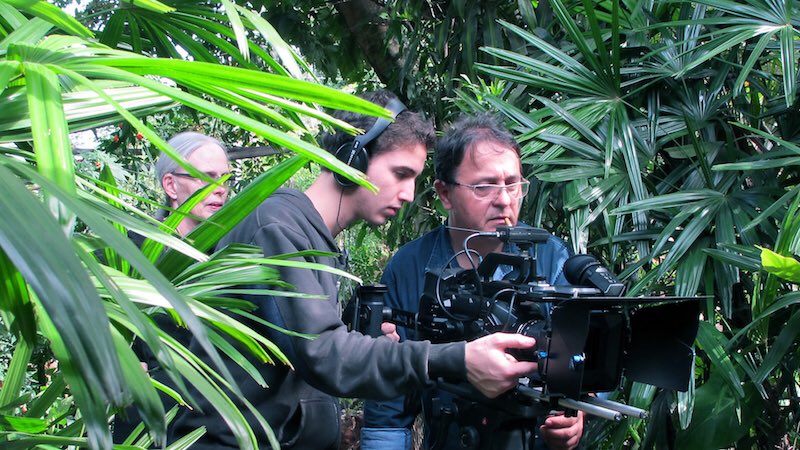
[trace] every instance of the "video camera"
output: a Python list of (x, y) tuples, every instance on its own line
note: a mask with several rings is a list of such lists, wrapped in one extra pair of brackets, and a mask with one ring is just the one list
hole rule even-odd
[[(621, 385), (622, 377), (663, 388), (686, 391), (692, 375), (694, 353), (693, 344), (698, 330), (699, 312), (698, 297), (623, 297), (625, 286), (591, 255), (575, 255), (566, 261), (563, 272), (570, 285), (552, 286), (536, 275), (535, 243), (545, 243), (550, 235), (546, 230), (528, 227), (499, 227), (496, 232), (474, 235), (496, 237), (519, 248), (519, 253), (490, 253), (472, 269), (447, 269), (427, 273), (418, 313), (387, 308), (383, 304), (384, 285), (361, 286), (348, 306), (344, 318), (354, 329), (373, 336), (379, 336), (381, 322), (391, 322), (416, 331), (417, 338), (435, 342), (469, 341), (494, 332), (514, 332), (536, 338), (537, 344), (533, 350), (511, 352), (518, 359), (538, 362), (538, 371), (520, 382), (517, 388), (496, 399), (487, 399), (467, 384), (438, 383), (440, 387), (467, 401), (456, 418), (462, 424), (472, 407), (495, 412), (501, 417), (496, 422), (539, 416), (557, 408), (573, 413), (577, 410), (612, 420), (621, 420), (622, 415), (646, 418), (646, 411), (626, 405), (597, 398), (588, 394), (615, 390)], [(491, 432), (491, 426), (471, 424), (485, 434)], [(496, 279), (497, 272), (509, 273), (503, 279)]]

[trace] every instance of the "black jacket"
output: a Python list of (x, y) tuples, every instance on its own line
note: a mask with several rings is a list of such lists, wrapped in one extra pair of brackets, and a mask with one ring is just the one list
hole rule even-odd
[[(264, 327), (259, 328), (286, 354), (294, 367), (260, 364), (261, 373), (269, 387), (263, 388), (233, 362), (229, 366), (244, 395), (268, 421), (284, 448), (311, 449), (339, 448), (339, 410), (337, 397), (353, 397), (387, 399), (431, 385), (433, 379), (440, 377), (458, 380), (465, 379), (464, 343), (432, 344), (426, 341), (398, 344), (384, 337), (374, 339), (356, 332), (348, 332), (342, 321), (338, 297), (338, 276), (328, 272), (280, 267), (281, 280), (292, 284), (297, 292), (317, 295), (322, 298), (312, 298), (252, 296), (248, 298), (259, 306), (258, 314), (273, 323), (291, 330), (318, 335), (314, 340), (291, 337)], [(282, 188), (263, 203), (220, 242), (220, 246), (235, 242), (259, 245), (268, 257), (312, 249), (339, 253), (338, 248), (319, 214), (308, 197), (297, 191)], [(200, 426), (207, 426), (207, 434), (193, 449), (238, 447), (229, 429), (202, 398), (197, 396), (205, 415), (187, 413), (178, 418), (175, 429), (179, 437)], [(254, 430), (262, 448), (269, 448), (266, 436), (250, 414), (240, 407)], [(343, 269), (338, 258), (306, 256), (305, 260)]]

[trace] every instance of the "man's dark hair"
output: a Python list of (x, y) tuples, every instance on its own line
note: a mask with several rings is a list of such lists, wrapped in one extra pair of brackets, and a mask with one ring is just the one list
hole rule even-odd
[[(412, 145), (418, 143), (424, 145), (426, 149), (433, 147), (435, 139), (435, 133), (432, 124), (419, 113), (403, 110), (395, 119), (378, 137), (366, 146), (368, 154), (372, 157), (390, 150), (399, 145)], [(332, 116), (366, 132), (374, 125), (378, 118), (348, 111), (334, 111)], [(324, 149), (333, 154), (343, 145), (353, 140), (354, 136), (337, 129), (335, 133), (325, 134), (321, 139), (321, 144)], [(384, 107), (392, 100), (398, 98), (386, 89), (362, 94), (358, 97)]]
[(478, 144), (488, 142), (494, 143), (500, 146), (513, 149), (518, 155), (520, 154), (519, 145), (511, 134), (500, 123), (493, 115), (486, 113), (481, 113), (475, 115), (461, 116), (458, 120), (451, 124), (442, 136), (437, 141), (434, 154), (434, 163), (435, 179), (448, 183), (454, 183), (456, 170), (462, 162), (467, 151), (472, 151)]

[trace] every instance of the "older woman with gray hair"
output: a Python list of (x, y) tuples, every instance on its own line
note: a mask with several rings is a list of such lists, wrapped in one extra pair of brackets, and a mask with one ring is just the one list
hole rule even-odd
[[(230, 170), (227, 154), (224, 145), (214, 138), (195, 132), (182, 132), (171, 138), (168, 142), (180, 155), (201, 172), (216, 180), (228, 174)], [(197, 191), (205, 186), (206, 182), (190, 175), (171, 158), (167, 154), (162, 154), (156, 163), (155, 168), (156, 175), (161, 184), (166, 196), (165, 205), (175, 210)], [(176, 230), (182, 235), (186, 235), (199, 224), (201, 220), (207, 219), (224, 205), (228, 195), (228, 188), (221, 184), (196, 205), (178, 226)], [(160, 218), (167, 215), (166, 211), (162, 210), (159, 214)]]
[[(195, 132), (182, 132), (171, 138), (168, 142), (180, 155), (201, 172), (216, 180), (230, 173), (227, 153), (224, 146), (217, 139)], [(155, 164), (156, 177), (160, 182), (166, 195), (165, 206), (175, 210), (198, 190), (204, 187), (207, 183), (190, 175), (169, 156), (163, 153)], [(228, 195), (227, 186), (219, 185), (205, 198), (198, 203), (182, 221), (176, 229), (183, 237), (197, 226), (201, 220), (207, 219), (224, 205)], [(114, 421), (113, 438), (115, 443), (121, 443), (130, 435), (141, 420), (138, 412), (134, 407), (130, 407)], [(137, 339), (134, 343), (134, 350), (141, 359), (143, 365), (153, 378), (164, 383), (169, 383), (169, 377), (158, 367), (158, 362), (147, 347)], [(186, 329), (177, 327), (169, 316), (161, 314), (154, 318), (164, 332), (169, 333), (172, 337), (185, 344), (189, 342), (191, 335)], [(161, 393), (160, 397), (166, 407), (171, 407), (176, 402), (166, 394)], [(139, 246), (144, 238), (137, 234), (128, 234)], [(167, 210), (163, 209), (158, 212), (158, 218), (162, 219), (168, 215)]]

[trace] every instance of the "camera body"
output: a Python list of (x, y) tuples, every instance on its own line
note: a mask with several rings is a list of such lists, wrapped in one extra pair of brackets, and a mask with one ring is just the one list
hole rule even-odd
[[(625, 285), (590, 255), (575, 255), (566, 262), (564, 270), (570, 285), (554, 286), (536, 277), (535, 244), (546, 240), (549, 235), (545, 230), (526, 227), (502, 227), (493, 235), (522, 249), (519, 253), (490, 253), (473, 269), (447, 269), (426, 274), (424, 293), (420, 299), (418, 312), (401, 311), (383, 307), (382, 300), (385, 286), (362, 286), (348, 306), (346, 321), (355, 329), (374, 336), (380, 336), (380, 323), (386, 321), (417, 331), (417, 338), (438, 342), (469, 341), (494, 332), (520, 333), (535, 338), (537, 343), (533, 350), (509, 352), (518, 359), (538, 362), (538, 370), (527, 377), (518, 388), (495, 400), (486, 399), (468, 386), (453, 386), (442, 380), (440, 387), (498, 410), (510, 411), (511, 416), (528, 414), (531, 395), (551, 409), (556, 404), (567, 410), (579, 409), (615, 420), (622, 418), (618, 413), (646, 416), (644, 411), (607, 401), (597, 410), (598, 401), (587, 394), (616, 390), (624, 378), (663, 388), (686, 391), (693, 374), (694, 344), (699, 322), (699, 305), (696, 297), (623, 297)], [(502, 266), (507, 276), (499, 280), (494, 276)]]

